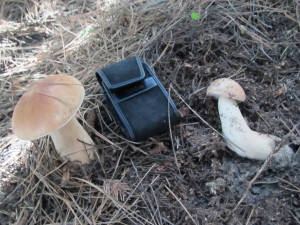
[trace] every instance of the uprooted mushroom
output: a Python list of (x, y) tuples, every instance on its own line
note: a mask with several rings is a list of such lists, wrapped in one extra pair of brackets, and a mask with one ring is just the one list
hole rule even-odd
[(25, 94), (19, 100), (14, 110), (12, 120), (12, 129), (18, 138), (24, 140), (33, 140), (49, 134), (58, 153), (71, 161), (76, 161), (83, 164), (88, 163), (94, 158), (93, 146), (94, 142), (74, 116), (78, 110), (84, 98), (85, 91), (80, 81), (69, 75), (62, 74), (60, 75), (49, 76), (37, 82), (27, 90)]
[[(241, 156), (253, 159), (264, 160), (269, 156), (281, 140), (280, 138), (273, 135), (267, 134), (259, 133), (250, 129), (241, 113), (237, 103), (240, 102), (245, 101), (246, 97), (244, 90), (238, 83), (228, 78), (220, 78), (211, 83), (207, 90), (207, 96), (213, 97), (218, 100), (218, 109), (221, 122), (223, 137), (229, 149)], [(289, 148), (283, 148), (279, 151), (285, 151), (289, 154), (293, 151)]]

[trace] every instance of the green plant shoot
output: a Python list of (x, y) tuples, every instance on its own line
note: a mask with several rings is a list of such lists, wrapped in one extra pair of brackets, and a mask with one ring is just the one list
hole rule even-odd
[(200, 18), (199, 14), (197, 12), (193, 12), (191, 15), (191, 17), (193, 20), (197, 20), (197, 22)]

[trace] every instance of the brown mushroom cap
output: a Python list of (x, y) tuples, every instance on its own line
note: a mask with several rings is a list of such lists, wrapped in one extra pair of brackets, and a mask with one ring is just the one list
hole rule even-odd
[(234, 100), (241, 102), (245, 101), (246, 97), (245, 93), (243, 89), (238, 83), (233, 80), (229, 78), (221, 78), (212, 82), (208, 88), (206, 93), (207, 95), (208, 96), (213, 97), (217, 99), (222, 96), (227, 97)]
[(14, 110), (12, 118), (12, 128), (18, 138), (25, 140), (32, 140), (46, 135), (63, 126), (72, 118), (79, 108), (82, 103), (84, 96), (84, 89), (80, 81), (73, 77), (68, 75), (63, 74), (59, 75), (49, 76), (37, 82), (32, 86), (28, 90), (20, 99)]

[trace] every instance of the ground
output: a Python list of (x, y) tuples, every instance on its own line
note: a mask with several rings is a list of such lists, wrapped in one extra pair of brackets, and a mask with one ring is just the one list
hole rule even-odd
[[(177, 0), (143, 1), (99, 1), (89, 0), (71, 1), (5, 0), (0, 5), (1, 75), (0, 118), (1, 122), (0, 161), (0, 224), (220, 224), (300, 224), (300, 158), (299, 154), (300, 132), (299, 128), (300, 114), (300, 68), (299, 1), (208, 1)], [(51, 140), (47, 137), (31, 142), (17, 140), (11, 129), (11, 118), (14, 106), (23, 93), (33, 82), (46, 76), (60, 73), (67, 73), (79, 79), (85, 85), (86, 97), (77, 117), (94, 140), (97, 159), (88, 165), (80, 166), (61, 159), (54, 150)], [(99, 68), (133, 55), (138, 55), (150, 64), (163, 84), (170, 93), (182, 115), (181, 122), (170, 130), (139, 143), (130, 142), (121, 136), (120, 129), (107, 109), (103, 93), (96, 80), (95, 71)], [(239, 106), (251, 129), (263, 133), (273, 134), (283, 139), (281, 144), (294, 143), (292, 160), (277, 161), (272, 155), (265, 162), (243, 158), (228, 149), (221, 135), (221, 127), (216, 100), (206, 97), (206, 90), (210, 82), (220, 77), (231, 77), (245, 89), (247, 100)]]

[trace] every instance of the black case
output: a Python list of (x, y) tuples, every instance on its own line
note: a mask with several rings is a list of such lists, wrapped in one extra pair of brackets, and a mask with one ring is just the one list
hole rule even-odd
[(172, 125), (173, 125), (179, 122), (179, 114), (173, 101), (156, 76), (147, 63), (141, 61), (139, 57), (135, 56), (107, 66), (96, 71), (96, 75), (99, 82), (105, 93), (109, 108), (113, 113), (113, 115), (120, 125), (124, 135), (131, 140), (136, 141), (140, 141), (166, 130), (169, 126), (169, 119)]

